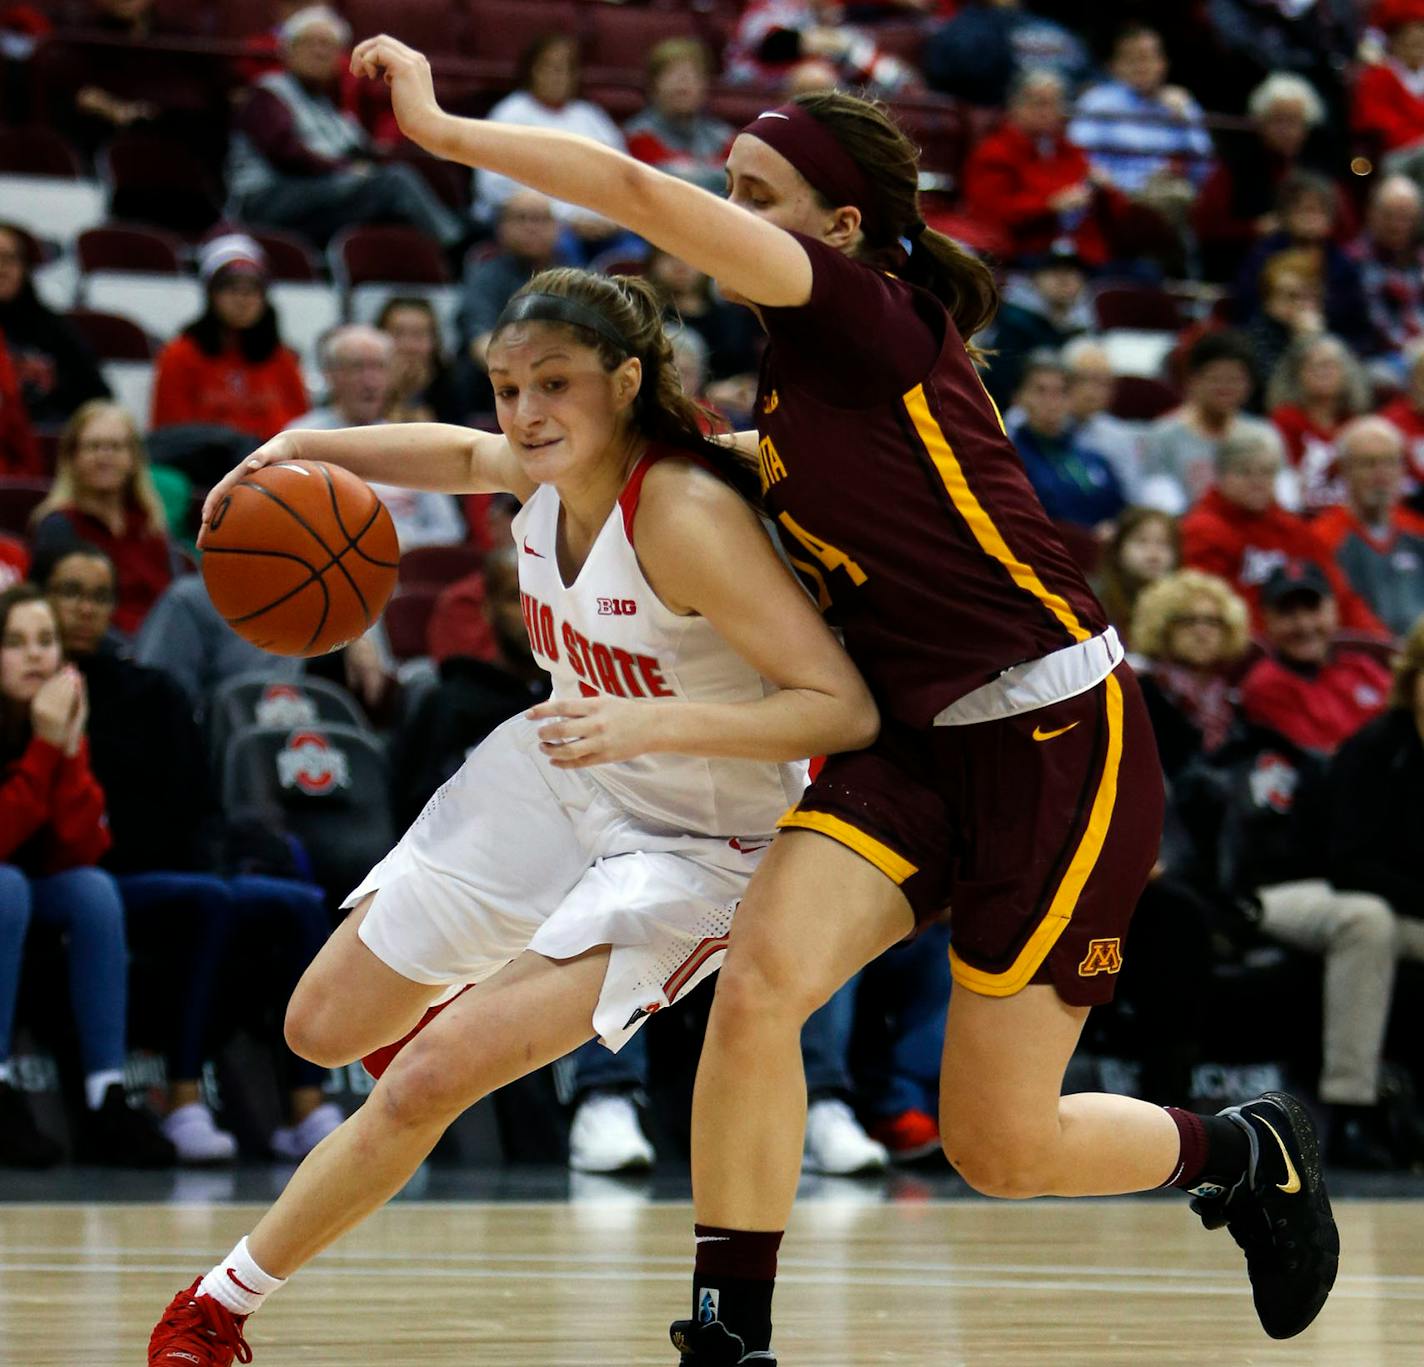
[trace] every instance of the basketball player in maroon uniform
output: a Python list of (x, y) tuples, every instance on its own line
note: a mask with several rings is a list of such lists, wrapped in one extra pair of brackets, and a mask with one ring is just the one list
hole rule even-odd
[(1102, 1195), (1179, 1185), (1209, 1228), (1226, 1224), (1244, 1251), (1262, 1326), (1275, 1338), (1299, 1334), (1320, 1310), (1336, 1275), (1338, 1243), (1309, 1116), (1293, 1098), (1274, 1092), (1210, 1117), (1103, 1093), (1061, 1096), (1062, 1079), (1091, 1006), (1111, 998), (1130, 916), (1156, 858), (1164, 793), (1153, 736), (1122, 647), (1036, 500), (966, 347), (998, 305), (991, 274), (920, 218), (915, 149), (878, 106), (838, 92), (803, 96), (750, 122), (728, 155), (728, 201), (569, 134), (455, 118), (439, 110), (425, 58), (384, 35), (357, 47), (352, 70), (388, 80), (402, 130), (428, 151), (512, 178), (608, 217), (717, 279), (725, 293), (757, 311), (769, 337), (757, 408), (759, 432), (742, 437), (785, 548), (878, 697), (882, 737), (869, 750), (833, 757), (794, 810), (745, 897), (719, 981), (693, 1102), (693, 1176), (698, 1225), (693, 1319), (672, 1326), (685, 1367), (772, 1362), (770, 1309), (776, 1254), (797, 1186), (806, 1099), (798, 1043), (803, 1020), (859, 968), (922, 924), (952, 908), (954, 992), (947, 1023), (939, 1123), (946, 1156), (975, 1188), (1001, 1197)]

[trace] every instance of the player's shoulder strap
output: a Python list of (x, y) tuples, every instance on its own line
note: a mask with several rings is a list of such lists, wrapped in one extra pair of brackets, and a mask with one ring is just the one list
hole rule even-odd
[(717, 473), (713, 465), (694, 451), (651, 441), (631, 473), (618, 500), (626, 535), (631, 545), (633, 541), (633, 528), (644, 482), (648, 473), (655, 464), (668, 457), (678, 457), (692, 461), (713, 473)]

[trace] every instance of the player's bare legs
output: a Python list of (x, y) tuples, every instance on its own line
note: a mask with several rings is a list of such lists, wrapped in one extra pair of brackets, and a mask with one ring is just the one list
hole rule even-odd
[(357, 929), (376, 895), (372, 892), (351, 910), (309, 965), (294, 990), (286, 1014), (285, 1032), (288, 1046), (300, 1056), (325, 1067), (341, 1067), (399, 1039), (412, 1030), (441, 989), (409, 980), (386, 965), (358, 938)]
[(1063, 1077), (1090, 1009), (1065, 1004), (1050, 985), (1031, 985), (1009, 997), (988, 997), (957, 985), (950, 1000), (941, 1073), (940, 1124), (945, 1154), (967, 1182), (985, 1194), (1010, 1198), (1120, 1194), (1162, 1186), (1172, 1176), (1180, 1156), (1179, 1129), (1163, 1108), (1129, 1097), (1104, 1094), (1061, 1095)]
[(449, 1124), (478, 1099), (572, 1051), (592, 1036), (591, 1021), (605, 975), (608, 951), (606, 946), (575, 959), (556, 962), (528, 952), (484, 985), (454, 1002), (397, 1056), (363, 1106), (311, 1152), (249, 1237), (248, 1249), (255, 1262), (274, 1279), (287, 1277), (398, 1192), (424, 1160)]
[[(804, 1021), (859, 969), (911, 932), (914, 918), (900, 889), (863, 858), (828, 838), (804, 830), (779, 835), (754, 877), (734, 920), (728, 953), (721, 970), (697, 1074), (692, 1115), (692, 1167), (698, 1238), (693, 1317), (708, 1324), (674, 1326), (681, 1345), (718, 1362), (765, 1350), (770, 1340), (770, 1309), (777, 1250), (794, 1198), (801, 1167), (807, 1099), (800, 1041)], [(728, 1336), (725, 1344), (706, 1343), (707, 1335)]]
[(734, 919), (728, 952), (719, 977), (695, 1084), (692, 1121), (692, 1169), (696, 1218), (702, 1224), (750, 1230), (782, 1230), (792, 1207), (801, 1168), (807, 1098), (800, 1041), (804, 1021), (860, 968), (912, 932), (910, 907), (894, 884), (857, 854), (814, 832), (791, 831), (780, 834), (758, 869)]

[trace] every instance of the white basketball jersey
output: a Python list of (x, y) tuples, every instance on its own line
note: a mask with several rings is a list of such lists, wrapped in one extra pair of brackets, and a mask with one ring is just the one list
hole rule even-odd
[[(762, 698), (775, 690), (719, 636), (703, 617), (676, 615), (660, 601), (643, 574), (632, 544), (633, 521), (646, 471), (669, 451), (653, 447), (639, 462), (571, 586), (564, 583), (556, 560), (560, 502), (553, 486), (540, 486), (513, 520), (523, 611), (535, 657), (552, 678), (554, 698), (608, 695), (631, 699), (680, 698), (701, 702), (740, 703)], [(806, 783), (806, 765), (658, 753), (580, 770), (638, 819), (673, 832), (734, 837), (771, 833), (777, 820), (799, 799)]]

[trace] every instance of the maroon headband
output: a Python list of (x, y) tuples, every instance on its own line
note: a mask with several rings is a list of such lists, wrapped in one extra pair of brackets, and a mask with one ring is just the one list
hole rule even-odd
[(863, 229), (869, 239), (878, 238), (880, 225), (875, 210), (873, 191), (865, 173), (828, 128), (798, 104), (788, 103), (773, 110), (765, 111), (740, 131), (758, 138), (783, 156), (832, 207), (853, 205), (861, 211)]

